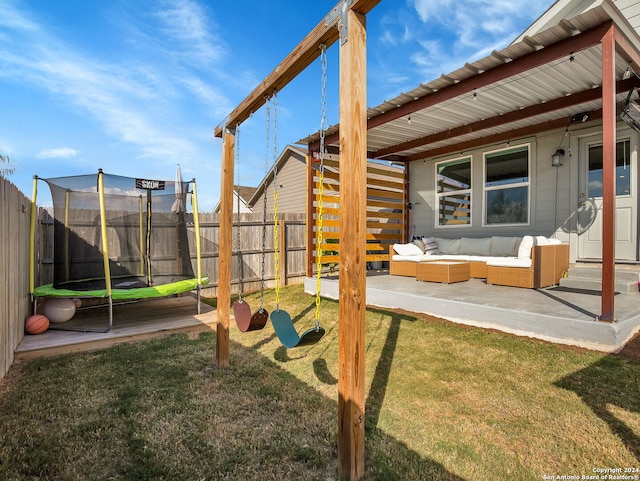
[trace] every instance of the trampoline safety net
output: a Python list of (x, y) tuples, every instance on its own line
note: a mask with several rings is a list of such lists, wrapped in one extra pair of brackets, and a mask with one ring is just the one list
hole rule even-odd
[[(99, 172), (95, 174), (43, 179), (50, 187), (54, 210), (54, 265), (53, 288), (80, 291), (106, 289), (106, 279), (111, 278), (111, 289), (129, 289), (164, 285), (195, 277), (190, 254), (187, 224), (186, 202), (191, 182), (128, 178)], [(99, 175), (102, 175), (105, 225), (103, 229)], [(108, 267), (111, 276), (106, 274), (104, 250), (108, 251)], [(103, 242), (105, 232), (107, 241)]]

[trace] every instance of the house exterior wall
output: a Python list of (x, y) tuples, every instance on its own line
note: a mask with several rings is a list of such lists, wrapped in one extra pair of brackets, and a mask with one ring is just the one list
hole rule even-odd
[[(241, 198), (240, 199), (239, 205), (240, 209), (240, 213), (242, 214), (247, 213), (252, 213), (252, 209), (248, 207), (245, 201)], [(233, 207), (233, 214), (237, 213), (238, 209), (238, 198), (239, 196), (237, 192), (234, 192)]]
[[(568, 134), (563, 130), (552, 131), (527, 139), (512, 142), (511, 146), (526, 144), (530, 146), (530, 171), (529, 223), (520, 225), (490, 226), (483, 225), (484, 205), (483, 191), (484, 165), (483, 153), (507, 147), (506, 144), (488, 146), (464, 153), (463, 157), (472, 156), (471, 225), (441, 227), (437, 225), (438, 206), (436, 192), (436, 163), (461, 158), (460, 154), (410, 163), (410, 202), (412, 206), (410, 233), (414, 236), (431, 236), (448, 238), (465, 237), (485, 237), (495, 235), (542, 235), (570, 243), (570, 260), (574, 263), (578, 256), (578, 236), (582, 228), (578, 223), (581, 194), (585, 192), (584, 179), (585, 160), (580, 150), (581, 139), (601, 136), (602, 128), (599, 123), (583, 128), (579, 125), (571, 125)], [(638, 151), (638, 134), (629, 130), (623, 123), (618, 123), (618, 138), (631, 137), (631, 150)], [(551, 155), (560, 147), (565, 150), (563, 165), (555, 168), (551, 164)], [(632, 188), (639, 189), (638, 175), (636, 171)]]
[[(278, 211), (281, 213), (306, 213), (306, 157), (288, 149), (289, 154), (288, 158), (284, 161), (277, 176), (278, 186)], [(267, 183), (267, 212), (273, 213), (274, 209), (274, 184), (272, 180)], [(264, 192), (262, 192), (253, 207), (253, 212), (258, 213), (263, 212), (264, 198)]]

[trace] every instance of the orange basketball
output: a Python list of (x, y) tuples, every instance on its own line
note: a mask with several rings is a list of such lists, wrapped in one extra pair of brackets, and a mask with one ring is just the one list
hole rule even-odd
[(49, 326), (49, 322), (48, 318), (40, 314), (30, 316), (26, 321), (25, 326), (25, 331), (30, 334), (39, 334), (45, 332)]

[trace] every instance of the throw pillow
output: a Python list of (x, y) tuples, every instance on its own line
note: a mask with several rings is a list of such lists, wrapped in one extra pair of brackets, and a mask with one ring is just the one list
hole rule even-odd
[(405, 256), (422, 255), (423, 253), (421, 249), (416, 245), (412, 243), (408, 243), (406, 244), (394, 244), (393, 247), (395, 251), (398, 255)]
[(439, 254), (438, 245), (434, 237), (426, 237), (422, 239), (422, 241), (424, 246), (424, 250), (425, 254), (430, 255), (435, 255)]
[(527, 235), (523, 237), (518, 249), (518, 258), (522, 259), (531, 258), (531, 252), (534, 242), (533, 237)]
[(419, 247), (424, 254), (425, 251), (425, 247), (423, 242), (421, 238), (414, 238), (413, 243)]

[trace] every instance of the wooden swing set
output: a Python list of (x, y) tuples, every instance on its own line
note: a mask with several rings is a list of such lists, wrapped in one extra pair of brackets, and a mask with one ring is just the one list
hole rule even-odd
[(360, 479), (364, 473), (365, 357), (366, 263), (366, 196), (367, 147), (366, 60), (366, 16), (381, 0), (341, 0), (302, 41), (229, 115), (215, 130), (215, 136), (223, 139), (221, 185), (221, 198), (217, 343), (216, 355), (218, 368), (229, 367), (229, 333), (231, 297), (233, 202), (235, 130), (228, 127), (239, 125), (310, 65), (322, 52), (321, 45), (330, 46), (340, 39), (340, 160), (343, 172), (348, 173), (341, 178), (340, 203), (343, 207), (339, 229), (340, 237), (349, 241), (341, 243), (339, 269), (339, 300), (338, 449), (339, 476), (352, 480)]

